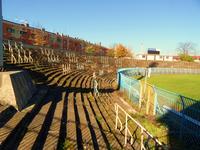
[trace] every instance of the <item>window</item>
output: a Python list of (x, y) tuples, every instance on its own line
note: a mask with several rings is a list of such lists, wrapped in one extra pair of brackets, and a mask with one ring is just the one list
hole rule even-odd
[(7, 31), (10, 33), (14, 33), (15, 31), (15, 30), (11, 28), (7, 28)]
[(20, 31), (20, 34), (24, 35), (24, 34), (28, 33), (24, 31)]
[(160, 56), (160, 60), (161, 59), (164, 57)]
[(142, 55), (142, 58), (145, 58), (145, 55)]
[(169, 59), (169, 56), (166, 56), (166, 59)]

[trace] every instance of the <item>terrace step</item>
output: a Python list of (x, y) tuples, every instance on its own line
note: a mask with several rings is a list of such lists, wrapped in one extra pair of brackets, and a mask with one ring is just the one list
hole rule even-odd
[[(55, 67), (51, 67), (43, 65), (36, 66), (31, 64), (17, 64), (17, 66), (27, 70), (36, 78), (46, 78), (46, 81), (42, 84), (49, 89), (48, 95), (42, 98), (34, 105), (28, 109), (21, 112), (17, 112), (13, 110), (10, 107), (0, 106), (0, 139), (1, 145), (0, 149), (8, 149), (12, 148), (17, 149), (75, 149), (130, 149), (134, 148), (129, 144), (124, 148), (124, 137), (122, 133), (115, 130), (115, 116), (114, 103), (118, 101), (117, 96), (113, 92), (113, 82), (115, 82), (114, 75), (108, 76), (105, 75), (97, 78), (100, 88), (100, 97), (94, 97), (93, 92), (93, 80), (91, 71), (73, 70), (65, 74), (63, 74), (61, 69)], [(5, 119), (5, 114), (9, 117)], [(39, 74), (34, 76), (34, 73), (38, 73)]]

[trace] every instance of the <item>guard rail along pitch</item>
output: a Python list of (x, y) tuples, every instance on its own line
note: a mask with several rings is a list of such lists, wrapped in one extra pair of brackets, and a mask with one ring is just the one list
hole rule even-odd
[[(167, 124), (170, 129), (170, 132), (172, 132), (182, 141), (188, 144), (192, 144), (200, 146), (200, 104), (198, 100), (195, 100), (173, 92), (168, 91), (147, 83), (143, 81), (134, 79), (133, 76), (136, 75), (141, 75), (145, 76), (146, 68), (123, 68), (118, 70), (118, 88), (126, 94), (130, 100), (140, 108), (144, 108), (146, 115), (153, 115), (161, 120), (164, 120), (165, 124)], [(151, 73), (154, 74), (200, 74), (200, 69), (189, 69), (167, 68), (151, 68)]]
[[(131, 145), (138, 145), (139, 149), (143, 150), (152, 149), (164, 149), (164, 148), (161, 143), (148, 132), (145, 128), (130, 115), (121, 107), (116, 103), (115, 102), (116, 120), (115, 125), (115, 129), (118, 129), (118, 122), (120, 125), (120, 129), (118, 130), (122, 131), (123, 129), (124, 128), (124, 134), (125, 138), (124, 145), (126, 146), (129, 137)], [(120, 113), (122, 113), (121, 116), (125, 115), (125, 123), (121, 123), (123, 122), (121, 118), (120, 120)], [(133, 126), (129, 127), (131, 121), (132, 124), (133, 122)], [(124, 126), (123, 128), (123, 124), (125, 124), (125, 128)], [(134, 129), (133, 127), (134, 125)]]

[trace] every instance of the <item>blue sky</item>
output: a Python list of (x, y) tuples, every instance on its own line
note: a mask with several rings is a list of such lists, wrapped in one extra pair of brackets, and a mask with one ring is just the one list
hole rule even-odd
[(67, 34), (74, 37), (78, 37), (95, 43), (101, 42), (105, 46), (109, 47), (116, 43), (121, 43), (133, 49), (134, 53), (141, 53), (141, 43), (143, 43), (143, 51), (148, 48), (157, 48), (161, 49), (161, 54), (175, 54), (179, 42), (192, 42), (196, 44), (197, 52), (199, 55), (200, 45), (200, 0), (3, 0), (3, 18), (12, 21), (19, 22), (19, 20), (27, 20), (33, 26), (42, 26), (46, 28), (46, 30)]

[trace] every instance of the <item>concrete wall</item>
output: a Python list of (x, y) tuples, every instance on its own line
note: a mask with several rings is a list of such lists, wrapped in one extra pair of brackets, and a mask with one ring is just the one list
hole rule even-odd
[(141, 60), (146, 60), (146, 55), (144, 54), (138, 54), (137, 56), (136, 54), (136, 59)]
[(155, 55), (147, 55), (147, 60), (155, 60)]
[(164, 56), (164, 61), (173, 61), (173, 56)]
[(3, 105), (10, 105), (15, 107), (19, 111), (26, 107), (26, 106), (33, 95), (35, 93), (36, 89), (35, 85), (32, 82), (31, 78), (27, 72), (23, 71), (11, 71), (9, 72), (0, 72), (0, 103)]
[(158, 55), (152, 55), (148, 54), (150, 55), (142, 54), (138, 54), (137, 56), (136, 54), (136, 59), (138, 60), (142, 60), (157, 61), (174, 61), (173, 56)]
[(158, 61), (163, 61), (164, 56), (158, 55), (154, 56), (157, 58), (154, 58)]

